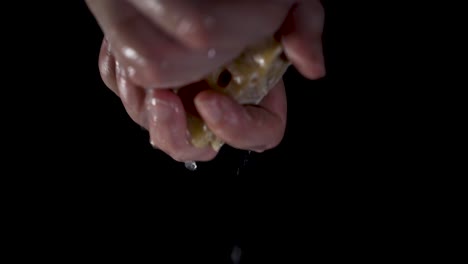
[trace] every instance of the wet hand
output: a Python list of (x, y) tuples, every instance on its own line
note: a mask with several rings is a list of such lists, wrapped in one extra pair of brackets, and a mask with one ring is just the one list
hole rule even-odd
[[(323, 22), (323, 11), (319, 1), (302, 1), (295, 5), (295, 1), (197, 1), (87, 0), (88, 4), (108, 39), (103, 42), (99, 63), (101, 74), (106, 85), (119, 95), (127, 111), (133, 120), (149, 130), (153, 144), (178, 161), (212, 159), (217, 153), (210, 148), (199, 149), (191, 146), (187, 132), (185, 111), (181, 98), (165, 88), (173, 88), (195, 83), (212, 71), (236, 57), (247, 46), (279, 30), (287, 57), (304, 76), (312, 79), (323, 76), (324, 70), (321, 42)], [(261, 151), (274, 147), (281, 141), (286, 123), (286, 100), (283, 83), (279, 83), (258, 106), (240, 106), (229, 98), (209, 91), (202, 92), (195, 97), (195, 106), (211, 130), (220, 138), (233, 147)], [(223, 114), (215, 113), (216, 108)]]

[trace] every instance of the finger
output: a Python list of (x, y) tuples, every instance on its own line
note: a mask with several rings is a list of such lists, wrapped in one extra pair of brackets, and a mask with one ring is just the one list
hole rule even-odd
[(290, 0), (258, 0), (254, 1), (248, 0), (240, 0), (234, 1), (220, 0), (216, 1), (208, 0), (191, 1), (177, 0), (161, 0), (157, 1), (151, 0), (144, 1), (140, 0), (129, 0), (143, 13), (156, 24), (160, 26), (163, 30), (174, 38), (180, 41), (189, 47), (196, 49), (225, 48), (230, 47), (235, 48), (249, 44), (256, 40), (271, 36), (278, 30), (281, 25), (294, 1)]
[(283, 82), (279, 82), (258, 106), (241, 106), (229, 97), (210, 91), (202, 91), (195, 99), (195, 104), (199, 113), (205, 121), (207, 125), (217, 136), (228, 144), (236, 148), (253, 150), (259, 152), (276, 147), (281, 141), (284, 135), (286, 124), (286, 97)]
[(232, 50), (221, 53), (215, 50), (211, 49), (196, 52), (190, 51), (153, 24), (137, 10), (125, 1), (119, 0), (106, 0), (94, 1), (88, 0), (88, 4), (112, 46), (112, 51), (114, 55), (128, 74), (129, 78), (137, 85), (146, 88), (159, 88), (176, 87), (195, 82), (202, 79), (209, 73), (233, 59), (241, 50)]
[(280, 31), (283, 44), (285, 48), (285, 53), (300, 73), (304, 76), (311, 79), (316, 79), (325, 76), (325, 69), (322, 45), (322, 34), (324, 23), (324, 12), (319, 0), (308, 0), (302, 1), (291, 10)]
[(142, 89), (133, 84), (131, 80), (128, 79), (126, 72), (121, 69), (120, 63), (117, 62), (110, 50), (110, 45), (105, 38), (102, 43), (99, 58), (99, 69), (101, 77), (106, 86), (118, 96), (119, 96), (127, 112), (133, 121), (145, 128), (147, 128), (145, 112), (143, 107), (144, 97), (144, 93)]
[(181, 101), (178, 96), (171, 91), (167, 90), (159, 90), (153, 89), (148, 92), (146, 100), (149, 121), (149, 128), (151, 140), (155, 146), (163, 151), (177, 161), (207, 161), (212, 159), (218, 154), (211, 147), (200, 148), (195, 148), (190, 142), (190, 136), (187, 127), (186, 115)]
[(115, 62), (115, 81), (117, 88), (117, 92), (128, 114), (132, 119), (134, 121), (141, 126), (147, 129), (148, 127), (147, 119), (146, 114), (146, 109), (144, 108), (145, 94), (144, 90), (133, 83), (128, 77), (126, 71), (123, 70), (119, 62)]
[(111, 53), (109, 44), (106, 39), (104, 39), (101, 46), (98, 65), (101, 78), (106, 86), (111, 90), (118, 95), (118, 92), (116, 80), (115, 63), (116, 64), (114, 56)]

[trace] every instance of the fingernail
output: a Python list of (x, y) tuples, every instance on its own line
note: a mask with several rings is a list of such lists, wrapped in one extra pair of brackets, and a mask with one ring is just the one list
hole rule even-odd
[(150, 145), (151, 145), (153, 149), (159, 149), (156, 145), (154, 141), (151, 139), (150, 140)]

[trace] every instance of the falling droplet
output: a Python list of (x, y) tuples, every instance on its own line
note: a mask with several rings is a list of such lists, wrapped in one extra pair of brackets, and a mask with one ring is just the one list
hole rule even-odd
[(251, 153), (251, 151), (248, 151), (248, 152), (244, 157), (242, 166), (244, 167), (248, 164), (249, 160), (249, 157)]
[(197, 165), (195, 161), (187, 161), (186, 163), (185, 161), (185, 166), (188, 170), (193, 171), (195, 171), (197, 169)]
[(233, 264), (239, 264), (240, 262), (241, 257), (242, 253), (241, 249), (237, 246), (234, 246), (232, 251), (231, 254), (231, 259)]

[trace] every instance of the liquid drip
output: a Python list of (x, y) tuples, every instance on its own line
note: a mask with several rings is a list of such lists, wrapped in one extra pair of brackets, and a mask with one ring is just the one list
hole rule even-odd
[(186, 163), (185, 161), (185, 166), (188, 170), (193, 171), (195, 171), (197, 169), (197, 165), (195, 161), (187, 161)]
[(247, 163), (248, 165), (250, 154), (251, 156), (251, 151), (248, 151), (244, 157), (242, 165), (242, 167), (246, 167)]
[(241, 259), (242, 252), (240, 248), (238, 246), (234, 246), (234, 247), (231, 253), (231, 260), (233, 264), (239, 264)]
[(249, 158), (251, 154), (251, 151), (247, 151), (241, 159), (239, 163), (239, 165), (236, 172), (236, 176), (239, 176), (242, 171), (246, 168), (249, 162)]

